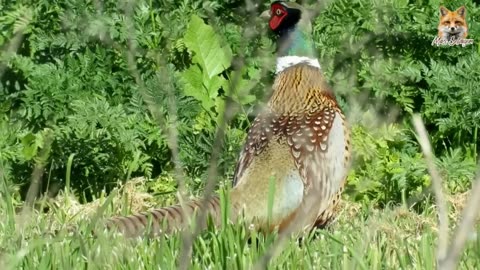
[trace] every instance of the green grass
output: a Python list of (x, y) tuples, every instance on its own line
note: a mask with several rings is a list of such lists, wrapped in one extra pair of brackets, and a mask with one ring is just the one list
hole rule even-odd
[[(0, 215), (7, 218), (0, 222), (1, 269), (177, 269), (180, 262), (188, 262), (188, 269), (252, 269), (267, 250), (277, 245), (278, 236), (258, 234), (250, 231), (243, 226), (233, 225), (218, 229), (210, 228), (195, 239), (191, 258), (181, 258), (182, 237), (178, 234), (154, 239), (128, 239), (110, 233), (100, 234), (95, 238), (88, 234), (90, 222), (80, 214), (75, 215), (58, 200), (56, 207), (52, 204), (48, 213), (32, 213), (22, 220), (21, 214), (12, 215), (12, 202), (3, 197), (0, 203)], [(320, 230), (300, 241), (294, 237), (285, 242), (279, 253), (270, 260), (269, 269), (434, 269), (436, 244), (436, 220), (434, 207), (428, 207), (420, 214), (401, 207), (377, 210), (347, 202), (337, 222), (326, 230)], [(478, 238), (469, 241), (461, 261), (461, 269), (475, 269), (480, 265), (480, 242)], [(79, 226), (78, 232), (69, 234), (62, 231), (54, 237), (50, 233), (55, 228), (78, 222)], [(114, 202), (108, 202), (104, 215), (110, 216), (126, 209), (110, 207), (120, 202), (125, 202), (124, 198), (113, 198)], [(458, 213), (452, 206), (451, 218), (455, 219)], [(95, 209), (84, 209), (94, 213)], [(71, 206), (75, 207), (75, 203), (71, 201)]]
[[(100, 1), (84, 1), (43, 1), (29, 6), (19, 1), (9, 1), (0, 8), (0, 47), (5, 54), (0, 57), (0, 176), (0, 269), (177, 269), (183, 262), (190, 269), (252, 269), (279, 241), (276, 235), (258, 235), (239, 225), (207, 230), (195, 239), (191, 258), (182, 256), (183, 239), (180, 235), (140, 240), (126, 240), (115, 235), (101, 234), (94, 238), (89, 234), (92, 216), (105, 204), (104, 217), (141, 211), (159, 203), (167, 205), (175, 202), (176, 180), (185, 177), (188, 191), (201, 192), (210, 164), (218, 166), (218, 177), (226, 177), (228, 184), (253, 115), (263, 106), (272, 82), (274, 45), (264, 30), (266, 22), (254, 21), (254, 11), (232, 8), (234, 1)], [(423, 201), (420, 213), (397, 206), (379, 210), (374, 207), (403, 202), (423, 196), (431, 183), (410, 119), (414, 111), (425, 120), (446, 191), (463, 192), (470, 188), (478, 160), (478, 129), (480, 46), (441, 48), (430, 45), (435, 36), (439, 1), (338, 0), (329, 2), (313, 22), (314, 38), (323, 70), (351, 124), (355, 164), (345, 193), (364, 205), (347, 202), (347, 207), (333, 226), (299, 241), (293, 236), (268, 263), (274, 269), (431, 269), (435, 267), (437, 224), (435, 207)], [(65, 196), (53, 202), (39, 201), (36, 205), (50, 210), (19, 214), (21, 187), (27, 187), (34, 166), (33, 180), (43, 179), (47, 192), (55, 193), (58, 188), (65, 188)], [(150, 190), (163, 196), (157, 199), (137, 191), (100, 199), (82, 206), (73, 195), (87, 200), (117, 182), (138, 175), (152, 178)], [(480, 243), (476, 234), (467, 244), (460, 263), (460, 269), (480, 269)], [(480, 8), (471, 1), (449, 1), (449, 9), (466, 4), (471, 19), (480, 17)], [(221, 152), (216, 152), (217, 131), (236, 109), (238, 114), (228, 122)], [(451, 231), (459, 218), (458, 202), (453, 202), (450, 212)], [(77, 233), (52, 235), (52, 231), (78, 225)], [(479, 36), (479, 25), (472, 20), (468, 36)], [(268, 6), (265, 2), (257, 11)]]

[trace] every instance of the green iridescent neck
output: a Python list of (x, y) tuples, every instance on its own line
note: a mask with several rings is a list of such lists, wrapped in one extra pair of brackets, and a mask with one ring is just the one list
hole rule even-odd
[(290, 29), (284, 32), (281, 36), (279, 40), (279, 47), (278, 56), (303, 56), (315, 58), (315, 53), (314, 44), (310, 34), (306, 31), (301, 28), (305, 27), (295, 26)]

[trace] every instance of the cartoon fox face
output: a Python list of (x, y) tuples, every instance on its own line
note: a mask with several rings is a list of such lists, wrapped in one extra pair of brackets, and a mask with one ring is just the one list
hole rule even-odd
[(466, 10), (464, 6), (461, 7), (454, 11), (449, 10), (442, 5), (440, 8), (440, 22), (438, 28), (438, 36), (442, 39), (449, 40), (453, 39), (466, 38), (468, 30), (468, 28), (465, 17), (466, 15)]

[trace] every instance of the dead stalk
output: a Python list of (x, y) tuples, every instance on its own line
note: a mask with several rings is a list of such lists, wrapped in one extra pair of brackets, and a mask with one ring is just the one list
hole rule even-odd
[(452, 241), (444, 259), (439, 264), (438, 269), (446, 270), (455, 269), (457, 265), (464, 248), (469, 235), (474, 227), (475, 221), (479, 218), (480, 214), (480, 170), (477, 171), (477, 176), (474, 182), (470, 197), (468, 202), (462, 213), (461, 219), (455, 230), (455, 232)]
[(413, 122), (418, 138), (419, 143), (422, 149), (429, 172), (432, 178), (432, 185), (435, 195), (436, 203), (438, 211), (439, 225), (439, 230), (437, 246), (437, 260), (438, 266), (446, 258), (448, 245), (448, 209), (442, 186), (442, 179), (438, 171), (434, 162), (434, 155), (432, 152), (431, 145), (429, 141), (427, 132), (420, 116), (415, 114), (413, 117)]

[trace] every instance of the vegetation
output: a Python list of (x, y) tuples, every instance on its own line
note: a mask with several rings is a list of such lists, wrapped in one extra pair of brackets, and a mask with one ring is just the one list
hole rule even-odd
[[(53, 226), (64, 227), (78, 219), (86, 205), (108, 206), (104, 214), (125, 213), (174, 202), (177, 190), (194, 196), (202, 193), (209, 178), (218, 180), (217, 188), (229, 186), (237, 156), (253, 116), (266, 102), (274, 73), (274, 45), (259, 14), (269, 3), (255, 4), (243, 1), (158, 0), (118, 1), (39, 0), (34, 1), (9, 1), (0, 3), (0, 214), (8, 219), (0, 223), (0, 262), (12, 268), (84, 268), (89, 263), (95, 268), (144, 268), (160, 265), (164, 268), (176, 268), (181, 247), (181, 236), (123, 245), (121, 239), (109, 240), (108, 236), (92, 239), (78, 235), (50, 237), (44, 234)], [(456, 198), (471, 188), (478, 160), (480, 117), (480, 45), (475, 41), (480, 34), (480, 9), (474, 1), (339, 0), (322, 2), (320, 13), (314, 22), (314, 38), (322, 67), (352, 127), (354, 150), (354, 166), (349, 176), (345, 200), (352, 213), (344, 213), (331, 230), (317, 232), (317, 238), (287, 244), (281, 256), (271, 262), (272, 267), (289, 268), (431, 269), (435, 263), (436, 221), (430, 188), (431, 182), (411, 121), (412, 113), (420, 114), (428, 130), (445, 189), (451, 198)], [(247, 232), (239, 226), (228, 226), (219, 231), (211, 230), (195, 240), (191, 268), (250, 268), (275, 241), (276, 235), (252, 236), (257, 245), (248, 244)], [(470, 37), (475, 40), (473, 46), (432, 47), (438, 23), (438, 9), (441, 4), (454, 9), (466, 5)], [(480, 265), (480, 242), (476, 235), (463, 254), (461, 264), (468, 269)], [(26, 216), (38, 221), (33, 224), (15, 211), (38, 196), (36, 211)], [(110, 193), (121, 184), (128, 184), (134, 177), (144, 177), (134, 192)], [(151, 194), (150, 203), (135, 195), (139, 191)], [(87, 231), (88, 221), (82, 220), (80, 227)], [(458, 209), (452, 209), (451, 218), (457, 218)]]
[[(277, 235), (261, 235), (247, 230), (245, 226), (228, 226), (217, 230), (209, 229), (194, 241), (191, 261), (181, 256), (183, 241), (181, 235), (145, 240), (126, 240), (121, 237), (101, 234), (95, 238), (83, 236), (79, 234), (71, 235), (61, 234), (53, 238), (44, 236), (45, 228), (51, 228), (52, 223), (69, 224), (71, 215), (67, 211), (64, 200), (59, 208), (55, 208), (55, 215), (42, 215), (32, 225), (15, 229), (12, 223), (0, 225), (2, 244), (5, 254), (2, 258), (6, 269), (134, 269), (176, 269), (184, 263), (189, 263), (189, 269), (251, 269), (261, 265), (265, 252), (278, 245), (276, 241)], [(434, 207), (429, 204), (421, 216), (404, 208), (390, 209), (378, 211), (367, 206), (350, 203), (337, 222), (330, 230), (318, 231), (300, 242), (293, 239), (282, 245), (282, 251), (269, 264), (271, 269), (417, 269), (435, 269), (435, 246), (437, 230)], [(469, 242), (463, 256), (459, 269), (476, 269), (480, 263), (479, 242), (475, 240)], [(82, 221), (80, 231), (89, 231), (89, 222)], [(477, 238), (472, 234), (471, 239)], [(463, 200), (460, 196), (456, 200)]]

